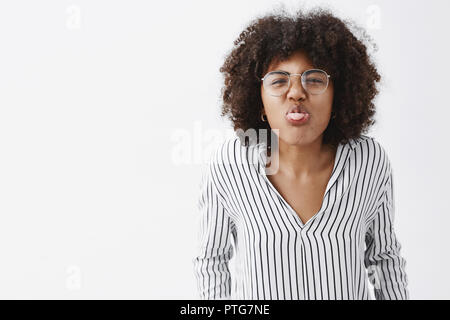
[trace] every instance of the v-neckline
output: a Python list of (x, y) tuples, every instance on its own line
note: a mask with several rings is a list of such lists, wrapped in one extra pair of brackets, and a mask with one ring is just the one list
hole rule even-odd
[[(316, 219), (316, 217), (320, 215), (328, 205), (328, 201), (325, 200), (329, 191), (339, 176), (344, 166), (341, 166), (339, 172), (336, 169), (342, 153), (345, 146), (341, 142), (337, 147), (332, 171), (331, 176), (327, 184), (323, 197), (320, 209), (310, 218), (304, 224), (303, 222), (297, 213), (287, 201), (279, 192), (268, 178), (266, 174), (265, 161), (265, 157), (260, 158), (261, 162), (260, 163), (260, 172), (263, 177), (270, 188), (278, 197), (289, 210), (299, 225), (301, 229), (302, 229)], [(326, 205), (324, 205), (326, 201)]]

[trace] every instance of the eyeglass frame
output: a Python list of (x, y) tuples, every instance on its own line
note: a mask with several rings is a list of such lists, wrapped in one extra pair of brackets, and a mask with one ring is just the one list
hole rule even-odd
[[(298, 74), (286, 72), (287, 71), (276, 70), (268, 72), (261, 80), (263, 82), (263, 86), (266, 90), (264, 83), (265, 78), (270, 74), (273, 73), (280, 73), (284, 74), (288, 76), (288, 84), (287, 88), (289, 88), (283, 94), (277, 95), (273, 95), (269, 93), (269, 95), (277, 97), (279, 97), (287, 93), (289, 90), (291, 82), (291, 76), (300, 76), (301, 78), (301, 83), (304, 90), (310, 94), (315, 95), (323, 94), (327, 89), (329, 84), (329, 79), (331, 76), (325, 71), (321, 69), (308, 69), (303, 72)], [(327, 83), (325, 88), (322, 92), (315, 94), (310, 93), (305, 89), (303, 75), (308, 72), (310, 72), (311, 71), (319, 71), (324, 73), (327, 77)]]

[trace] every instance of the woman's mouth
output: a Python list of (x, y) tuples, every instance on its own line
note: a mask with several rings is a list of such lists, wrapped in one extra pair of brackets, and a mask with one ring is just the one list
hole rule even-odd
[(303, 124), (307, 122), (310, 116), (308, 113), (304, 112), (289, 112), (291, 113), (287, 113), (285, 117), (286, 119), (290, 124), (297, 125)]

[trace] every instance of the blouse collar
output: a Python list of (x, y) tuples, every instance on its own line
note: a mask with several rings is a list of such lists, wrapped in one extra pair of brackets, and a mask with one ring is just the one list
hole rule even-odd
[[(266, 152), (267, 144), (266, 142), (260, 142), (249, 147), (251, 150), (250, 155), (251, 153), (251, 163), (257, 167), (257, 171), (261, 174), (266, 175), (266, 170), (265, 165), (267, 158)], [(338, 145), (337, 152), (338, 153), (342, 153), (345, 149), (351, 151), (356, 147), (357, 143), (357, 139), (351, 138), (353, 139), (349, 139), (348, 143), (341, 143)], [(337, 154), (336, 157), (337, 158), (340, 156)]]

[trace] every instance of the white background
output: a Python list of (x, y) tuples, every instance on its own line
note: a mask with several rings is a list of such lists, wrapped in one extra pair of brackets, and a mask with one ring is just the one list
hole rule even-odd
[[(0, 298), (47, 299), (186, 299), (197, 298), (192, 262), (196, 247), (197, 225), (196, 209), (201, 163), (220, 134), (230, 131), (230, 123), (219, 118), (222, 78), (219, 69), (238, 35), (252, 19), (284, 3), (287, 10), (299, 8), (298, 1), (166, 1), (9, 1), (0, 3)], [(450, 227), (448, 140), (450, 54), (448, 40), (450, 3), (446, 1), (332, 1), (329, 6), (339, 17), (353, 20), (366, 29), (378, 46), (374, 59), (383, 78), (380, 95), (377, 99), (377, 123), (368, 134), (376, 138), (386, 149), (393, 165), (396, 213), (395, 227), (407, 265), (412, 299), (450, 299), (449, 257)], [(312, 2), (301, 2), (308, 8)]]

